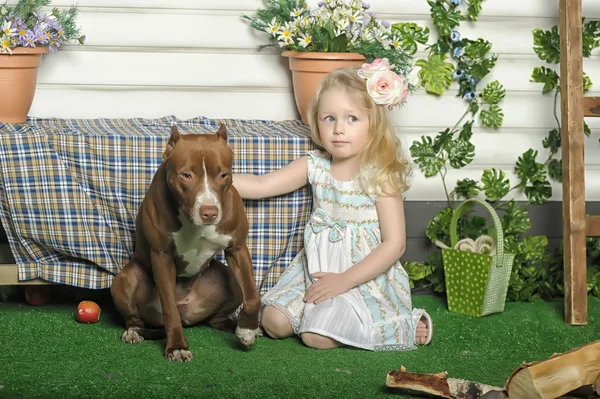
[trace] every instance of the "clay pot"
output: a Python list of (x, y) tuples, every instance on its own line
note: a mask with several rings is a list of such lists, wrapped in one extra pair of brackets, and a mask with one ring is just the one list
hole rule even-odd
[(43, 54), (48, 53), (48, 47), (27, 48), (17, 47), (12, 49), (13, 54), (4, 53), (0, 53), (0, 122), (11, 123), (25, 123), (32, 104), (36, 88), (38, 68), (41, 64)]
[(286, 50), (282, 52), (282, 56), (289, 58), (289, 67), (292, 72), (295, 101), (303, 123), (307, 125), (307, 114), (309, 106), (315, 94), (317, 87), (327, 74), (336, 69), (349, 66), (360, 66), (367, 61), (363, 55), (357, 53), (313, 52), (299, 52)]

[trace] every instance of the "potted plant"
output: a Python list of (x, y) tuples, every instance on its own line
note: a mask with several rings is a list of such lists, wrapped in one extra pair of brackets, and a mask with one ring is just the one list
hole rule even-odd
[(76, 39), (82, 45), (86, 37), (80, 35), (80, 29), (76, 26), (77, 8), (73, 5), (67, 10), (60, 11), (55, 8), (48, 15), (42, 10), (50, 4), (51, 0), (20, 0), (13, 6), (5, 3), (0, 6), (0, 93), (8, 95), (0, 95), (0, 122), (15, 123), (24, 123), (31, 106), (35, 92), (37, 77), (37, 70), (41, 62), (43, 54), (57, 51), (63, 43)]
[(371, 11), (368, 3), (358, 0), (327, 0), (319, 2), (317, 6), (312, 8), (303, 0), (264, 0), (265, 8), (257, 10), (252, 16), (243, 15), (253, 29), (268, 33), (272, 42), (259, 48), (271, 46), (283, 48), (282, 56), (289, 57), (289, 63), (292, 73), (295, 98), (303, 123), (306, 123), (306, 111), (318, 85), (325, 75), (335, 69), (346, 66), (359, 66), (366, 62), (371, 62), (378, 58), (387, 58), (390, 64), (394, 64), (394, 71), (401, 76), (408, 76), (412, 69), (412, 57), (404, 50), (402, 38), (399, 30), (393, 30), (390, 23), (380, 19)]

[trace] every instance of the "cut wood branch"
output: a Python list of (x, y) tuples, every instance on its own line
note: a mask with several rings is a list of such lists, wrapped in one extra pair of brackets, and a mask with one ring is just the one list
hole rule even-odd
[(448, 378), (446, 372), (442, 372), (434, 374), (424, 374), (407, 372), (403, 366), (400, 370), (395, 370), (388, 373), (386, 383), (388, 387), (399, 389), (407, 393), (426, 394), (443, 398), (452, 399), (478, 399), (483, 395), (491, 391), (496, 391), (504, 397), (506, 397), (503, 388), (488, 385), (476, 382), (452, 378)]
[(506, 384), (506, 391), (511, 399), (553, 399), (584, 386), (591, 386), (595, 384), (600, 373), (600, 340), (591, 343), (561, 354), (556, 354), (545, 360), (537, 362), (523, 364), (511, 374)]

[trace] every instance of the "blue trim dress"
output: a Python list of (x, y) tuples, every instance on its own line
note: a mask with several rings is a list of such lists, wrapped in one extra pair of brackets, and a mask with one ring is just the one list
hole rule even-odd
[(277, 284), (262, 297), (263, 306), (272, 305), (284, 313), (292, 325), (296, 334), (310, 332), (329, 337), (346, 345), (371, 350), (409, 350), (415, 348), (415, 327), (420, 318), (429, 316), (421, 309), (413, 309), (408, 276), (399, 261), (379, 276), (342, 294), (315, 305), (303, 301), (306, 290), (313, 282), (310, 275), (319, 271), (341, 273), (359, 262), (382, 242), (374, 198), (369, 197), (356, 179), (345, 182), (338, 181), (331, 174), (330, 155), (316, 150), (307, 153), (308, 179), (312, 187), (314, 209), (304, 233), (304, 247), (281, 276)]

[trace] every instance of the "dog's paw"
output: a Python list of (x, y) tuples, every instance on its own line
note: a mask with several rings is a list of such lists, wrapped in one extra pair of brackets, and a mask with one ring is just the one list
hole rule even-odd
[(165, 357), (167, 360), (177, 362), (187, 362), (192, 360), (193, 356), (191, 351), (187, 349), (176, 349), (172, 350), (168, 350)]
[(130, 328), (126, 330), (122, 334), (121, 338), (123, 342), (132, 344), (141, 342), (145, 339), (140, 335), (138, 334), (138, 330), (135, 328)]
[(241, 328), (238, 326), (235, 331), (236, 336), (238, 337), (241, 343), (245, 346), (249, 348), (253, 345), (256, 339), (260, 332), (258, 328), (254, 330), (243, 328)]

